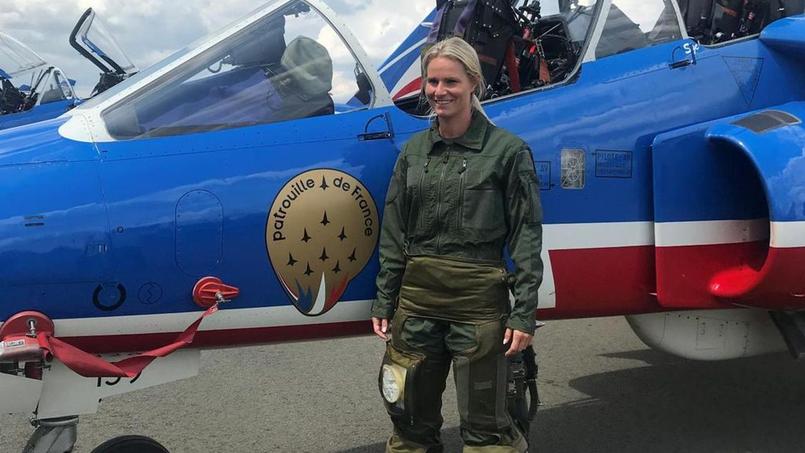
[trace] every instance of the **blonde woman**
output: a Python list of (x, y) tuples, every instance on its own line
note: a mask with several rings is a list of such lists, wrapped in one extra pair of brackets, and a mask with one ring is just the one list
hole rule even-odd
[[(484, 85), (477, 53), (461, 38), (451, 38), (433, 45), (422, 57), (423, 91), (435, 117), (430, 128), (409, 139), (395, 166), (386, 201), (380, 241), (380, 272), (377, 279), (378, 295), (372, 310), (373, 331), (388, 343), (380, 378), (381, 391), (395, 429), (386, 446), (389, 452), (441, 452), (441, 399), (449, 369), (453, 365), (465, 452), (523, 452), (528, 447), (506, 411), (507, 357), (529, 346), (534, 332), (538, 289), (542, 276), (541, 248), (542, 218), (537, 179), (530, 149), (521, 139), (491, 124), (480, 105)], [(509, 278), (503, 260), (503, 247), (507, 246), (515, 266), (513, 278)], [(514, 306), (510, 307), (508, 280), (513, 280)]]

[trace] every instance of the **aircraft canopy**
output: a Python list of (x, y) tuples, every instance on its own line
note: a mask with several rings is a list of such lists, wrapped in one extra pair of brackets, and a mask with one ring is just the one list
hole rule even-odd
[(71, 45), (105, 73), (132, 74), (138, 71), (137, 67), (133, 64), (114, 38), (105, 22), (97, 16), (93, 9), (89, 8), (82, 16), (74, 28), (70, 38)]
[(32, 50), (20, 42), (8, 35), (0, 32), (0, 77), (11, 79), (19, 76), (26, 72), (45, 67), (47, 64), (43, 59)]

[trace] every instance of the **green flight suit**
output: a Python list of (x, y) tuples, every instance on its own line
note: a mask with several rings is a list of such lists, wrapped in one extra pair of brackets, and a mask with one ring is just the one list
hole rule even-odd
[[(440, 137), (437, 124), (411, 138), (397, 160), (386, 198), (380, 241), (380, 270), (377, 280), (378, 292), (371, 316), (393, 320), (384, 363), (395, 363), (409, 370), (404, 401), (387, 406), (395, 428), (386, 450), (393, 452), (442, 452), (439, 432), (442, 424), (441, 397), (451, 361), (454, 367), (465, 452), (524, 452), (526, 444), (505, 410), (507, 370), (502, 341), (505, 327), (534, 334), (538, 287), (542, 280), (541, 241), (542, 233), (539, 188), (530, 149), (521, 139), (492, 125), (484, 116), (474, 111), (470, 129), (461, 137), (450, 141)], [(506, 271), (501, 256), (506, 245), (515, 265), (513, 292), (516, 304), (510, 309)]]

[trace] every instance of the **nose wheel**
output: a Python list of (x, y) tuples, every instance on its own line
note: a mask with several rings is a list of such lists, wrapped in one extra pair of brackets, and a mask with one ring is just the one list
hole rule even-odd
[[(77, 437), (78, 416), (57, 418), (36, 421), (37, 427), (22, 453), (70, 453), (74, 451), (74, 447)], [(137, 435), (125, 435), (108, 440), (94, 449), (91, 453), (170, 453), (166, 448), (156, 441), (148, 437)]]
[(95, 448), (91, 453), (170, 453), (167, 449), (155, 440), (144, 436), (134, 435), (127, 435), (114, 438), (107, 441)]
[(36, 428), (24, 449), (22, 453), (71, 453), (77, 438), (77, 432), (78, 416), (71, 416), (41, 420), (37, 420), (35, 423)]

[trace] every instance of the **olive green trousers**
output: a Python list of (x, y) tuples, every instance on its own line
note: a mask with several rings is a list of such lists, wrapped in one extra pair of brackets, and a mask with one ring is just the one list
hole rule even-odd
[[(525, 452), (527, 447), (524, 438), (514, 425), (506, 409), (507, 365), (503, 340), (508, 303), (508, 292), (505, 282), (505, 272), (498, 266), (470, 264), (429, 257), (409, 259), (400, 294), (400, 303), (393, 320), (385, 361), (393, 361), (402, 355), (415, 358), (415, 370), (407, 377), (412, 381), (406, 383), (406, 406), (404, 411), (388, 410), (395, 428), (387, 444), (386, 452), (443, 452), (440, 434), (442, 424), (441, 403), (451, 363), (453, 367), (460, 418), (460, 433), (465, 445), (464, 452)], [(457, 290), (455, 284), (470, 289), (470, 296)]]

